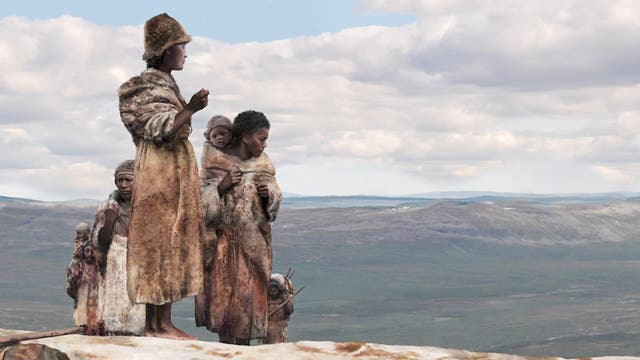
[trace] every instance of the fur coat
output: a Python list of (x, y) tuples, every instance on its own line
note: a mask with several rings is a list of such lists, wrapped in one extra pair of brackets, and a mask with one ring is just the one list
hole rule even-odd
[[(116, 190), (110, 194), (109, 198), (101, 204), (97, 212), (91, 238), (95, 248), (101, 249), (103, 261), (101, 265), (103, 276), (98, 304), (100, 308), (105, 331), (109, 333), (141, 335), (144, 331), (145, 325), (145, 304), (133, 304), (129, 298), (127, 291), (127, 270), (126, 272), (128, 226), (130, 213), (130, 203), (123, 201), (117, 189)], [(98, 240), (98, 234), (105, 224), (105, 211), (110, 208), (117, 209), (118, 213), (111, 231), (111, 241), (107, 244), (100, 244)]]
[[(235, 157), (224, 154), (216, 149), (210, 143), (205, 142), (202, 160), (202, 174), (203, 198), (207, 228), (207, 235), (205, 253), (205, 278), (204, 293), (196, 296), (196, 326), (206, 326), (210, 331), (218, 332), (222, 339), (247, 339), (264, 338), (267, 333), (267, 292), (272, 264), (271, 223), (276, 218), (281, 198), (281, 192), (275, 179), (275, 168), (264, 152), (260, 157), (242, 161)], [(219, 196), (217, 189), (218, 184), (232, 167), (238, 167), (243, 173), (241, 182)], [(269, 200), (259, 198), (257, 192), (257, 184), (266, 183), (269, 189)]]
[(192, 146), (188, 139), (190, 128), (187, 124), (171, 136), (171, 131), (176, 115), (183, 110), (185, 102), (173, 77), (169, 74), (151, 68), (122, 84), (118, 91), (121, 120), (131, 134), (136, 145), (135, 174), (129, 230), (127, 262), (127, 283), (129, 296), (134, 303), (146, 303), (160, 305), (173, 302), (198, 293), (202, 286), (202, 245), (204, 230), (197, 164)]

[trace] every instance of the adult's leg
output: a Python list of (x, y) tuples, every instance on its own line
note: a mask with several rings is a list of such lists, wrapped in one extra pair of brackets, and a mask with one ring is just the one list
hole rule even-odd
[(157, 316), (157, 326), (158, 332), (155, 336), (166, 338), (181, 340), (197, 340), (197, 338), (188, 334), (185, 332), (177, 328), (172, 324), (171, 317), (171, 313), (172, 303), (165, 304), (156, 306)]
[(157, 316), (156, 305), (150, 304), (146, 304), (145, 328), (144, 336), (155, 336), (158, 331), (157, 326)]

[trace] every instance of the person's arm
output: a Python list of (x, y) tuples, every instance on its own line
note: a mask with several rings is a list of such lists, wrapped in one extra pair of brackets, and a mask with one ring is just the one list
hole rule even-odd
[(117, 216), (117, 210), (110, 208), (105, 210), (104, 217), (104, 225), (100, 229), (98, 233), (98, 242), (102, 248), (111, 242), (112, 233), (115, 220)]
[(174, 134), (181, 128), (188, 123), (192, 115), (206, 107), (208, 104), (208, 99), (209, 91), (205, 89), (201, 89), (191, 97), (189, 103), (185, 106), (183, 110), (176, 115), (174, 121), (173, 126), (170, 132), (170, 136)]
[(225, 191), (240, 182), (242, 178), (242, 171), (236, 168), (234, 168), (226, 174), (224, 178), (220, 182), (217, 187), (220, 195)]

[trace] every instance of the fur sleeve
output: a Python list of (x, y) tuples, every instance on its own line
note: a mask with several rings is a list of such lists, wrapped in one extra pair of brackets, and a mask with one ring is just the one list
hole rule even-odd
[(182, 105), (174, 84), (155, 72), (146, 72), (142, 75), (132, 78), (121, 86), (118, 92), (119, 98), (119, 108), (122, 121), (136, 142), (142, 140), (152, 141), (157, 144), (167, 141), (174, 123), (175, 117), (182, 109)]
[(203, 148), (203, 153), (201, 159), (201, 169), (200, 173), (201, 179), (201, 187), (205, 224), (209, 226), (216, 223), (220, 214), (220, 196), (218, 192), (218, 185), (231, 168), (231, 163), (226, 155), (212, 146), (209, 142), (205, 142)]
[(264, 153), (254, 161), (252, 165), (256, 172), (256, 178), (258, 183), (263, 183), (267, 184), (269, 191), (269, 198), (266, 208), (267, 221), (271, 222), (275, 221), (279, 208), (282, 197), (281, 191), (275, 177), (275, 168), (273, 164), (265, 153)]

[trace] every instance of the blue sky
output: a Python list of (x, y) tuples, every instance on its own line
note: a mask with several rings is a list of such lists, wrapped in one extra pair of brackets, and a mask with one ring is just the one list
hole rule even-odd
[(122, 160), (134, 157), (134, 147), (118, 116), (116, 90), (120, 84), (144, 69), (142, 24), (150, 17), (164, 11), (178, 19), (195, 38), (187, 47), (188, 58), (183, 71), (173, 73), (185, 97), (204, 87), (211, 91), (209, 106), (194, 116), (191, 140), (198, 155), (202, 149), (204, 123), (213, 115), (222, 114), (231, 118), (247, 108), (265, 112), (272, 124), (267, 152), (276, 166), (278, 182), (285, 192), (314, 195), (395, 195), (448, 191), (483, 191), (545, 193), (640, 191), (640, 46), (640, 2), (583, 0), (538, 1), (514, 0), (365, 0), (357, 1), (203, 1), (57, 2), (3, 1), (0, 14), (0, 152), (7, 155), (0, 158), (0, 195), (51, 200), (82, 198), (102, 199), (113, 189), (112, 170)]
[(65, 14), (80, 17), (95, 23), (103, 25), (117, 26), (143, 24), (148, 18), (158, 13), (166, 12), (188, 25), (191, 35), (206, 36), (222, 41), (231, 43), (274, 40), (306, 35), (315, 35), (326, 32), (334, 32), (352, 27), (373, 25), (394, 26), (410, 23), (416, 17), (410, 14), (377, 12), (360, 8), (357, 1), (349, 0), (307, 0), (303, 1), (289, 0), (246, 0), (224, 1), (220, 0), (202, 1), (147, 1), (124, 1), (120, 0), (100, 2), (92, 1), (65, 0), (48, 2), (23, 0), (15, 1), (3, 1), (0, 10), (0, 17), (16, 15), (34, 19), (45, 19), (57, 17)]

